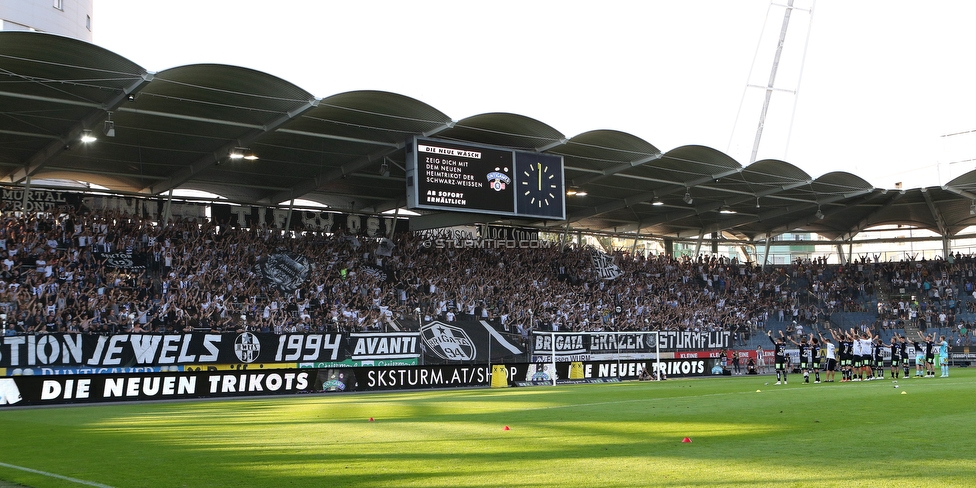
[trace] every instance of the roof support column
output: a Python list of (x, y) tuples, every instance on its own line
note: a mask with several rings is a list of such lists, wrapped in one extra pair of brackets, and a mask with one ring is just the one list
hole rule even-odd
[(169, 225), (171, 214), (171, 207), (173, 192), (173, 188), (169, 188), (167, 200), (164, 206), (163, 219), (163, 226), (164, 228)]
[(701, 232), (699, 235), (696, 246), (695, 252), (693, 258), (697, 258), (699, 256), (705, 233)]
[(570, 223), (567, 219), (562, 235), (560, 239), (560, 251), (564, 250), (567, 243), (568, 233)]
[(641, 223), (639, 221), (637, 227), (635, 234), (634, 240), (631, 251), (631, 257), (633, 257), (636, 250), (636, 248), (638, 241)]
[(747, 263), (751, 261), (748, 247), (745, 245), (741, 245), (743, 246), (739, 246), (739, 250), (743, 255)]
[(25, 215), (26, 215), (28, 208), (31, 179), (30, 175), (27, 175), (25, 179), (25, 185), (23, 195), (21, 208)]
[(393, 239), (399, 212), (400, 206), (398, 201), (394, 210), (393, 221), (388, 232), (387, 238), (391, 240)]
[(769, 253), (771, 242), (771, 233), (767, 232), (765, 236), (765, 242), (762, 262), (761, 263), (761, 267), (764, 269), (768, 262)]
[(950, 237), (944, 233), (941, 237), (942, 237), (943, 256), (946, 261), (948, 261), (948, 257), (950, 253)]
[(295, 199), (293, 198), (290, 202), (286, 219), (285, 226), (284, 230), (286, 233), (290, 231), (290, 227), (294, 206)]
[(839, 262), (839, 264), (843, 265), (846, 264), (845, 255), (842, 245), (842, 243), (837, 243), (836, 246), (838, 254)]

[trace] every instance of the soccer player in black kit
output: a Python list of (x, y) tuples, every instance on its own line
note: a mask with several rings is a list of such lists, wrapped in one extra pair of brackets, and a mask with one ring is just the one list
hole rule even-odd
[(821, 383), (820, 377), (821, 363), (821, 346), (819, 340), (810, 333), (811, 349), (811, 356), (812, 368), (815, 374), (815, 379), (814, 383), (818, 384)]
[(925, 377), (935, 377), (934, 372), (935, 335), (927, 335), (923, 336), (920, 331), (918, 333), (919, 337), (924, 341), (925, 359)]
[(841, 382), (850, 382), (853, 378), (852, 364), (853, 344), (852, 336), (841, 330), (839, 334), (830, 328), (831, 335), (838, 341), (839, 359), (842, 375)]
[(884, 372), (883, 368), (884, 364), (884, 344), (879, 336), (875, 336), (873, 352), (873, 369), (872, 367), (873, 378), (878, 379), (884, 379)]
[(792, 339), (787, 339), (799, 348), (799, 359), (800, 369), (804, 377), (804, 384), (809, 384), (809, 376), (811, 363), (811, 359), (809, 356), (809, 351), (810, 349), (806, 337), (801, 337), (800, 342), (797, 342)]
[(890, 350), (891, 362), (890, 371), (891, 379), (899, 379), (899, 368), (902, 358), (901, 347), (896, 337), (892, 337), (890, 343)]
[(898, 339), (901, 352), (901, 359), (903, 363), (903, 370), (905, 379), (910, 378), (910, 358), (908, 352), (908, 343), (906, 340), (905, 336), (898, 335)]
[(785, 354), (786, 345), (784, 341), (783, 333), (781, 330), (779, 339), (773, 339), (770, 331), (767, 331), (767, 335), (774, 345), (775, 368), (777, 377), (776, 385), (783, 384), (787, 384), (787, 370), (785, 366), (786, 358), (786, 352)]

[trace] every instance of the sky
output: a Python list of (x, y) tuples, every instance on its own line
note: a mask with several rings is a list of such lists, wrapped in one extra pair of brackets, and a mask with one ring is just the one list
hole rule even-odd
[[(644, 139), (664, 152), (685, 145), (704, 145), (724, 152), (748, 166), (786, 10), (766, 0), (522, 1), (338, 1), (306, 0), (164, 1), (94, 0), (93, 41), (154, 72), (186, 64), (215, 63), (258, 69), (288, 81), (321, 98), (353, 90), (384, 90), (415, 98), (458, 120), (482, 113), (510, 112), (538, 119), (569, 137), (592, 130), (620, 130)], [(854, 173), (879, 188), (940, 186), (976, 167), (976, 101), (976, 66), (974, 62), (976, 2), (961, 0), (931, 2), (827, 0), (794, 0), (765, 120), (756, 159), (782, 159), (817, 177), (836, 170)]]

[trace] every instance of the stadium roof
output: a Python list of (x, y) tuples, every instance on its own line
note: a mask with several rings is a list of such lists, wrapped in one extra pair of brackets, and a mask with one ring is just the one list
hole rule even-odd
[[(853, 173), (833, 172), (814, 178), (787, 161), (763, 160), (744, 166), (718, 150), (700, 146), (685, 146), (663, 151), (636, 136), (612, 130), (593, 130), (569, 138), (543, 122), (512, 113), (487, 113), (456, 120), (421, 101), (388, 92), (356, 91), (319, 98), (278, 77), (251, 69), (215, 64), (179, 66), (155, 74), (108, 50), (75, 39), (33, 32), (0, 32), (0, 183), (24, 184), (28, 179), (68, 179), (94, 183), (118, 192), (159, 196), (177, 188), (211, 192), (241, 204), (278, 205), (297, 198), (315, 201), (345, 212), (378, 213), (406, 205), (404, 145), (415, 135), (542, 152), (564, 156), (566, 184), (586, 191), (586, 196), (567, 196), (567, 221), (517, 220), (480, 215), (427, 212), (411, 219), (411, 228), (425, 228), (479, 221), (548, 228), (690, 239), (719, 231), (731, 239), (754, 239), (786, 232), (813, 232), (842, 241), (872, 226), (901, 223), (952, 236), (976, 222), (976, 171), (965, 174), (943, 186), (897, 190), (878, 189)], [(260, 156), (259, 160), (230, 159), (230, 152), (245, 147)], [(86, 129), (99, 139), (86, 145), (78, 140)], [(108, 119), (114, 124), (114, 137), (106, 136)]]

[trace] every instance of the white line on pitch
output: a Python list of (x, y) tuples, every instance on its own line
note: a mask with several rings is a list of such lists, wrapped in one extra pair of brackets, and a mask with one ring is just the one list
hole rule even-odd
[(78, 484), (100, 488), (112, 488), (111, 486), (65, 476), (24, 467), (0, 462), (0, 466), (32, 473), (68, 481)]

